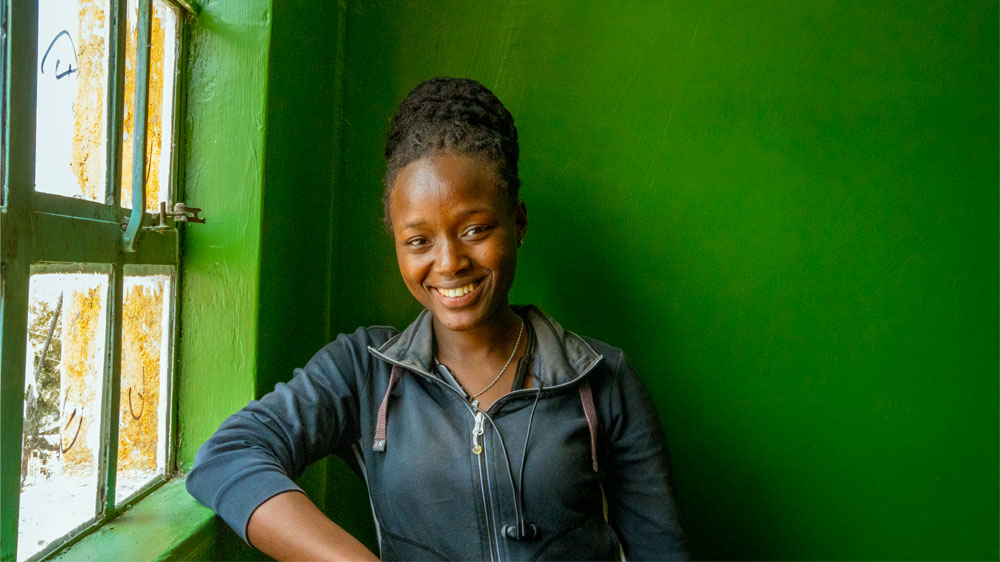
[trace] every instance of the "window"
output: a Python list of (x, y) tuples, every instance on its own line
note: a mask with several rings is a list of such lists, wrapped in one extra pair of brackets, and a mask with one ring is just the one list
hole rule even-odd
[(183, 59), (182, 19), (191, 12), (186, 3), (167, 0), (0, 0), (3, 134), (0, 138), (0, 259), (3, 273), (0, 288), (0, 549), (3, 560), (40, 559), (111, 518), (171, 473), (171, 394), (179, 223), (201, 220), (178, 201), (178, 60)]

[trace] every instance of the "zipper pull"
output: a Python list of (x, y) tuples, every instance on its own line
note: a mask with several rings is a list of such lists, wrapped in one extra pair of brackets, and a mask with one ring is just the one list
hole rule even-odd
[(480, 438), (484, 433), (485, 416), (482, 411), (477, 411), (475, 418), (475, 426), (472, 435), (472, 452), (477, 455), (481, 455), (483, 448), (480, 442)]

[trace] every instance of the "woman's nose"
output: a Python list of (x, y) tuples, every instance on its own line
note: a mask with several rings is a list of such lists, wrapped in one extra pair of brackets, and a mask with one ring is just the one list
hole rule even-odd
[(436, 268), (440, 273), (451, 274), (458, 272), (468, 267), (470, 260), (466, 253), (463, 245), (451, 240), (447, 240), (438, 245), (438, 254), (436, 262)]

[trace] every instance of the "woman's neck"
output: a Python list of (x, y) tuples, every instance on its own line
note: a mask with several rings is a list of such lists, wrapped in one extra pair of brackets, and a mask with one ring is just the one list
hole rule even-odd
[(440, 362), (447, 364), (465, 363), (499, 358), (503, 361), (509, 356), (521, 326), (522, 319), (507, 305), (497, 312), (495, 319), (477, 328), (458, 332), (447, 329), (434, 320), (435, 353)]

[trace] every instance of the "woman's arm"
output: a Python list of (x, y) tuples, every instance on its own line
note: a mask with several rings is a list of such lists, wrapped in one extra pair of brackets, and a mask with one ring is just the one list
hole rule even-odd
[[(217, 512), (233, 530), (246, 540), (250, 518), (265, 503), (278, 496), (301, 491), (294, 481), (312, 462), (341, 449), (345, 443), (353, 443), (360, 437), (358, 391), (359, 379), (368, 376), (368, 353), (363, 351), (371, 338), (361, 329), (351, 335), (343, 335), (320, 351), (287, 383), (279, 383), (274, 390), (228, 418), (197, 453), (193, 469), (186, 477), (187, 490), (197, 499)], [(287, 541), (294, 543), (298, 532), (284, 536)]]
[(259, 506), (251, 516), (247, 528), (247, 536), (251, 545), (278, 560), (316, 560), (373, 561), (379, 559), (355, 538), (329, 519), (303, 494), (296, 491), (289, 491), (274, 496)]

